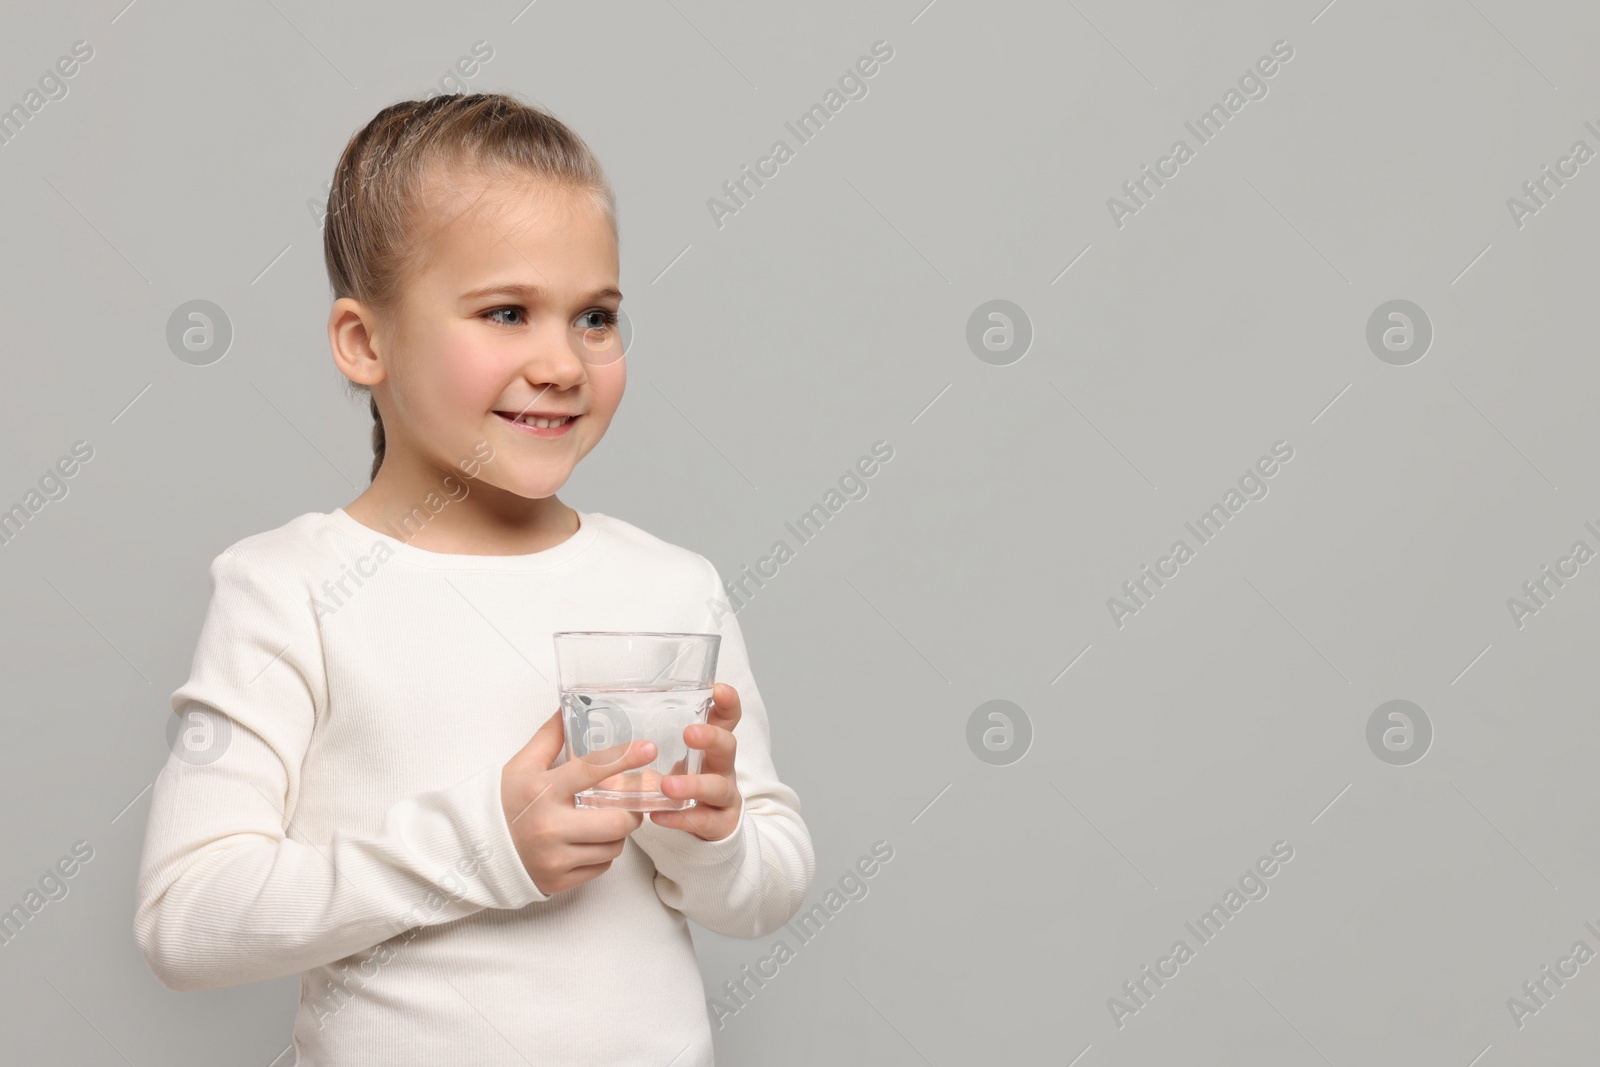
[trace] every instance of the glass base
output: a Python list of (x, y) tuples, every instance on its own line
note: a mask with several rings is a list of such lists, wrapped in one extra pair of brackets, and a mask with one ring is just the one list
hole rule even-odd
[(697, 802), (694, 798), (672, 798), (658, 791), (638, 792), (607, 790), (586, 790), (574, 794), (576, 806), (580, 808), (603, 809), (616, 809), (636, 811), (685, 810), (696, 806)]

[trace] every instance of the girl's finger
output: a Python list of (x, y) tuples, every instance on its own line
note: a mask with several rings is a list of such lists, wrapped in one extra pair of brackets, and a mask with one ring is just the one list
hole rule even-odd
[(675, 799), (693, 798), (702, 803), (715, 807), (727, 807), (736, 802), (739, 796), (736, 784), (728, 776), (711, 773), (692, 775), (675, 775), (661, 779), (662, 792)]
[(702, 773), (722, 774), (732, 776), (737, 748), (737, 738), (729, 730), (709, 724), (697, 724), (686, 729), (686, 742), (689, 746), (703, 751), (701, 766)]
[(681, 811), (669, 810), (654, 811), (650, 813), (652, 821), (661, 826), (682, 830), (713, 842), (725, 840), (737, 823), (738, 813), (734, 812), (731, 820), (724, 809), (698, 807)]
[(725, 683), (717, 683), (713, 689), (713, 703), (708, 716), (708, 723), (731, 730), (741, 717), (741, 702), (738, 692), (732, 686)]

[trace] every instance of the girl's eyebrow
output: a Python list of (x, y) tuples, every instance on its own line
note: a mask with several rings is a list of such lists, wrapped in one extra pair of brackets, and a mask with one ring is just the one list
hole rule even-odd
[[(461, 300), (468, 301), (491, 296), (506, 295), (528, 302), (536, 302), (544, 295), (544, 291), (540, 286), (523, 283), (493, 283), (462, 293)], [(585, 301), (591, 301), (609, 297), (613, 297), (620, 300), (623, 295), (616, 287), (605, 287), (594, 291), (581, 298)]]

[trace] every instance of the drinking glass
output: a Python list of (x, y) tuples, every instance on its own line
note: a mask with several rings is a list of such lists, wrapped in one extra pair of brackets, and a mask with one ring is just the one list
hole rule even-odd
[(568, 631), (553, 634), (567, 758), (593, 763), (619, 755), (603, 751), (636, 740), (651, 740), (658, 752), (652, 763), (618, 773), (574, 795), (578, 808), (618, 808), (637, 811), (681, 810), (696, 806), (693, 798), (671, 798), (659, 790), (664, 775), (699, 773), (703, 751), (689, 746), (683, 736), (686, 726), (708, 720), (721, 635), (700, 633)]

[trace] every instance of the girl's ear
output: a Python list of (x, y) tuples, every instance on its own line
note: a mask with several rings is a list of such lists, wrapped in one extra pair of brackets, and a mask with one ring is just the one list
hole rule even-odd
[(377, 318), (373, 310), (354, 298), (344, 297), (335, 301), (331, 309), (328, 330), (331, 351), (337, 367), (350, 381), (362, 386), (370, 387), (384, 380), (386, 372), (373, 331), (377, 324)]

